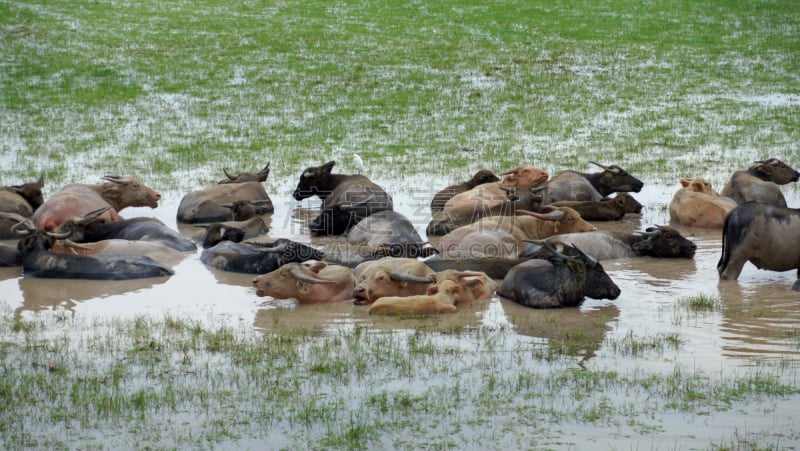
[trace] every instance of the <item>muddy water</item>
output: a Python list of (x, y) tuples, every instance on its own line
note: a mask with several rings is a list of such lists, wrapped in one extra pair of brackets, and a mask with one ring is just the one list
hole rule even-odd
[[(639, 337), (678, 333), (684, 344), (676, 351), (667, 350), (660, 360), (667, 366), (683, 360), (695, 368), (715, 371), (721, 368), (747, 366), (762, 360), (795, 359), (800, 351), (800, 293), (791, 291), (796, 273), (760, 271), (748, 263), (737, 282), (719, 282), (715, 267), (720, 253), (720, 231), (678, 227), (699, 246), (694, 260), (621, 259), (604, 262), (604, 266), (623, 292), (616, 301), (588, 300), (581, 308), (558, 311), (537, 311), (497, 298), (483, 304), (464, 307), (458, 314), (421, 322), (369, 318), (364, 307), (354, 307), (347, 302), (333, 305), (297, 306), (291, 301), (259, 298), (251, 286), (252, 275), (228, 273), (205, 267), (199, 260), (200, 251), (188, 254), (175, 268), (173, 277), (119, 282), (35, 279), (22, 276), (20, 268), (0, 268), (0, 302), (22, 317), (34, 311), (51, 310), (87, 317), (99, 316), (132, 317), (143, 314), (167, 314), (212, 322), (223, 320), (251, 324), (260, 329), (295, 326), (322, 328), (360, 323), (377, 330), (414, 327), (447, 330), (464, 326), (509, 325), (521, 336), (555, 340), (576, 339), (568, 333), (579, 329), (584, 358), (635, 366), (641, 362), (636, 358), (620, 360), (608, 344), (629, 334)], [(601, 229), (632, 231), (651, 225), (669, 223), (667, 206), (676, 187), (650, 185), (635, 197), (646, 206), (641, 215), (628, 215), (622, 222), (596, 223)], [(271, 235), (320, 244), (308, 236), (296, 207), (316, 208), (318, 202), (295, 202), (289, 195), (293, 187), (287, 184), (271, 194), (277, 209), (271, 220)], [(424, 180), (406, 179), (402, 186), (393, 186), (390, 180), (377, 180), (393, 193), (396, 209), (410, 217), (424, 236), (430, 193), (415, 186), (424, 186)], [(175, 223), (175, 213), (182, 193), (166, 193), (159, 209), (131, 209), (123, 212), (125, 217), (152, 216), (190, 236), (200, 230)], [(701, 294), (719, 298), (722, 305), (705, 312), (679, 306), (680, 299)], [(785, 189), (790, 205), (800, 205), (797, 194)]]

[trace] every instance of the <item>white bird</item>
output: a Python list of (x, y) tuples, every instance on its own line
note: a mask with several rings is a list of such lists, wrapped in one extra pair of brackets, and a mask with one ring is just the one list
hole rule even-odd
[(353, 153), (350, 157), (354, 162), (356, 168), (359, 174), (361, 174), (364, 170), (365, 169), (363, 161), (357, 154)]

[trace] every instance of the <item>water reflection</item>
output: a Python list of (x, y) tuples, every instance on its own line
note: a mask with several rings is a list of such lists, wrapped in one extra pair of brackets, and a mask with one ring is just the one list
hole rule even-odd
[(606, 333), (612, 328), (610, 324), (618, 319), (621, 310), (615, 305), (607, 304), (592, 308), (532, 309), (503, 298), (499, 298), (507, 319), (514, 327), (516, 332), (522, 335), (547, 339), (551, 346), (555, 346), (571, 355), (581, 356), (583, 361), (591, 359), (601, 347), (605, 339)]
[(146, 289), (165, 283), (170, 277), (151, 278), (115, 281), (66, 279), (49, 279), (26, 277), (20, 277), (18, 284), (23, 296), (23, 304), (14, 312), (18, 316), (24, 310), (37, 311), (59, 306), (72, 310), (76, 303), (96, 298), (105, 298), (116, 295), (135, 292)]

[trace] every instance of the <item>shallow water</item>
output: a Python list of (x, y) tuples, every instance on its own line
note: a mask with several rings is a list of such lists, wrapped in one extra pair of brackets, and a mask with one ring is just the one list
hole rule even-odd
[[(720, 367), (750, 365), (755, 361), (794, 358), (800, 351), (800, 293), (790, 290), (795, 278), (794, 271), (780, 273), (759, 270), (747, 263), (738, 281), (720, 282), (715, 268), (720, 254), (720, 231), (676, 226), (698, 245), (697, 254), (693, 260), (641, 258), (610, 260), (602, 264), (623, 291), (617, 301), (587, 300), (580, 309), (544, 312), (524, 308), (496, 297), (484, 306), (472, 307), (440, 322), (451, 325), (512, 324), (520, 334), (550, 338), (544, 328), (534, 326), (542, 315), (560, 317), (559, 322), (584, 321), (584, 327), (594, 322), (588, 316), (601, 312), (608, 319), (602, 333), (591, 334), (595, 343), (587, 347), (587, 358), (603, 358), (604, 341), (613, 336), (623, 336), (631, 331), (638, 336), (678, 331), (689, 343), (681, 348), (681, 358), (690, 358), (694, 365), (716, 369)], [(143, 314), (172, 314), (197, 320), (214, 322), (224, 318), (266, 329), (279, 321), (284, 327), (295, 323), (323, 328), (342, 322), (370, 322), (361, 310), (347, 302), (335, 305), (297, 306), (292, 302), (257, 297), (251, 283), (254, 275), (230, 273), (209, 268), (199, 262), (200, 249), (175, 266), (175, 276), (165, 278), (124, 281), (88, 281), (37, 279), (22, 276), (21, 268), (0, 268), (0, 300), (18, 316), (44, 310), (66, 310), (82, 317), (102, 316), (131, 317)], [(310, 238), (303, 226), (304, 208), (316, 209), (318, 201), (310, 200), (299, 203), (290, 198), (291, 186), (270, 194), (277, 210), (271, 218), (271, 235), (319, 244), (330, 241)], [(676, 187), (649, 185), (636, 196), (645, 207), (641, 215), (627, 215), (621, 222), (595, 222), (600, 229), (632, 231), (652, 225), (669, 223), (667, 206)], [(417, 227), (423, 237), (428, 220), (429, 192), (412, 188), (423, 185), (424, 181), (407, 178), (394, 191), (395, 209), (407, 215)], [(198, 232), (194, 227), (176, 223), (174, 216), (183, 193), (165, 193), (159, 209), (136, 208), (123, 211), (125, 217), (153, 216), (188, 235)], [(700, 294), (719, 297), (722, 306), (711, 311), (699, 312), (677, 306), (679, 299)], [(396, 327), (413, 327), (415, 323), (405, 320)], [(799, 204), (798, 199), (789, 197), (790, 206)], [(384, 186), (392, 186), (391, 182), (378, 180)]]

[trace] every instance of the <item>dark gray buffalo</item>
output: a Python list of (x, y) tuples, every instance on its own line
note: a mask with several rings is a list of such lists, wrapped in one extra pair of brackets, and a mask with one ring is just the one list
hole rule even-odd
[(393, 202), (391, 197), (379, 186), (365, 176), (358, 174), (331, 174), (335, 161), (330, 161), (320, 166), (306, 168), (301, 175), (297, 186), (293, 193), (294, 200), (300, 201), (316, 195), (322, 200), (321, 212), (309, 225), (310, 232), (315, 235), (342, 235), (361, 220), (376, 212), (393, 210)]
[(279, 239), (272, 242), (258, 245), (246, 242), (240, 243), (229, 241), (223, 241), (212, 247), (205, 249), (201, 254), (201, 261), (209, 266), (226, 271), (231, 272), (254, 274), (265, 274), (273, 271), (285, 264), (295, 262), (299, 263), (310, 260), (321, 260), (325, 257), (325, 253), (307, 245), (286, 239)]
[(639, 214), (643, 207), (633, 196), (626, 192), (616, 193), (614, 198), (604, 198), (598, 201), (562, 201), (554, 202), (548, 205), (555, 206), (567, 206), (572, 208), (578, 212), (582, 218), (588, 221), (609, 221), (620, 220), (628, 213)]
[(250, 203), (258, 205), (256, 214), (274, 213), (274, 206), (262, 183), (266, 180), (269, 173), (269, 163), (265, 168), (256, 173), (245, 173), (234, 177), (225, 172), (228, 179), (210, 187), (188, 193), (182, 198), (177, 210), (177, 221), (188, 224), (222, 222), (230, 220), (233, 208), (238, 204), (244, 205)]
[(613, 193), (620, 192), (639, 192), (643, 186), (643, 182), (628, 173), (620, 167), (615, 165), (605, 166), (591, 160), (591, 163), (600, 167), (604, 171), (596, 173), (583, 173), (570, 170), (561, 172), (549, 181), (544, 200), (545, 204), (561, 201), (597, 201)]
[[(694, 243), (682, 236), (678, 230), (668, 226), (655, 226), (634, 234), (610, 233), (600, 231), (564, 234), (551, 237), (545, 240), (555, 247), (558, 243), (564, 246), (576, 246), (592, 258), (599, 260), (645, 256), (660, 258), (693, 258), (697, 247)], [(541, 244), (531, 243), (520, 252), (520, 258), (535, 258), (541, 250)]]
[(732, 198), (738, 205), (750, 201), (755, 201), (783, 207), (788, 207), (785, 198), (778, 185), (782, 185), (798, 181), (800, 173), (776, 158), (771, 158), (767, 160), (758, 161), (746, 171), (736, 171), (723, 189), (721, 196)]
[(511, 269), (504, 279), (497, 293), (502, 296), (523, 305), (534, 308), (554, 308), (579, 306), (586, 296), (595, 299), (616, 299), (621, 291), (599, 263), (573, 246), (573, 255), (565, 255), (550, 247), (548, 259), (532, 259), (518, 265)]
[(797, 270), (798, 279), (793, 286), (793, 290), (800, 291), (800, 209), (783, 208), (757, 202), (747, 202), (733, 209), (726, 218), (723, 229), (722, 244), (722, 254), (717, 266), (721, 280), (737, 280), (745, 263), (749, 261), (760, 269), (775, 271)]
[(429, 256), (436, 252), (435, 248), (426, 245), (414, 226), (408, 218), (400, 213), (392, 211), (381, 211), (364, 218), (348, 231), (346, 235), (346, 242), (350, 245), (360, 248), (360, 253), (365, 256), (374, 255), (415, 258)]
[(148, 257), (126, 255), (115, 253), (102, 253), (91, 255), (62, 254), (50, 252), (57, 240), (69, 238), (71, 231), (55, 233), (34, 228), (32, 222), (26, 221), (13, 226), (14, 233), (21, 238), (18, 244), (18, 248), (25, 276), (44, 278), (112, 280), (125, 280), (169, 276), (173, 274), (172, 270)]

